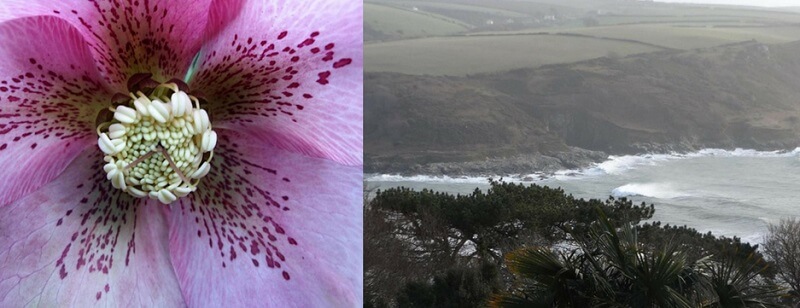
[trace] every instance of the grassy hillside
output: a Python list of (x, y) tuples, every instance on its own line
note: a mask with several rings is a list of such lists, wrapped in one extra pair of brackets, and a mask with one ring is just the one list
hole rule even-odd
[[(775, 9), (712, 5), (687, 5), (630, 1), (596, 0), (568, 0), (564, 1), (546, 0), (521, 1), (517, 0), (456, 0), (426, 1), (370, 0), (365, 7), (365, 28), (371, 32), (375, 31), (383, 36), (367, 36), (366, 41), (437, 36), (466, 31), (509, 30), (525, 30), (564, 27), (572, 27), (586, 24), (609, 25), (649, 24), (657, 23), (664, 24), (696, 23), (702, 26), (713, 26), (725, 23), (746, 23), (773, 26), (784, 26), (800, 23), (800, 13), (791, 9)], [(429, 25), (432, 21), (422, 16), (450, 23), (454, 22), (466, 28), (459, 31), (442, 31), (428, 30), (424, 33), (410, 29), (425, 25), (437, 28), (442, 25)], [(413, 34), (396, 35), (411, 30)], [(391, 22), (380, 22), (393, 19)]]
[(630, 42), (624, 42), (582, 37), (554, 35), (494, 35), (488, 36), (451, 37), (430, 38), (369, 44), (365, 46), (365, 71), (370, 72), (397, 72), (418, 75), (447, 75), (462, 76), (468, 74), (503, 71), (523, 67), (537, 67), (541, 65), (572, 62), (611, 55), (625, 55), (662, 50), (656, 47)]
[(367, 40), (374, 39), (396, 39), (448, 35), (467, 31), (467, 25), (459, 21), (440, 15), (428, 12), (420, 11), (414, 11), (410, 7), (404, 6), (408, 9), (378, 4), (374, 4), (366, 3), (364, 7), (365, 13), (364, 15), (365, 33)]
[(677, 49), (690, 49), (711, 47), (719, 45), (750, 40), (754, 40), (764, 43), (782, 43), (800, 40), (800, 27), (792, 26), (769, 27), (758, 25), (732, 23), (734, 24), (717, 24), (713, 26), (693, 24), (684, 24), (678, 25), (668, 24), (609, 26), (579, 28), (561, 30), (562, 33), (574, 33), (608, 38), (629, 39)]
[(800, 42), (777, 45), (767, 45), (751, 42), (692, 51), (666, 51), (617, 59), (605, 58), (582, 62), (467, 77), (416, 76), (390, 73), (370, 73), (365, 75), (365, 153), (369, 172), (398, 170), (369, 170), (381, 162), (396, 162), (407, 165), (434, 162), (481, 161), (489, 157), (506, 157), (522, 153), (546, 153), (561, 151), (571, 146), (614, 153), (632, 153), (654, 151), (688, 150), (705, 147), (741, 147), (766, 149), (793, 148), (800, 144), (800, 93), (796, 90), (800, 82)]
[[(800, 13), (783, 10), (727, 6), (683, 5), (629, 1), (538, 0), (528, 1), (507, 0), (487, 1), (470, 0), (424, 1), (371, 0), (365, 7), (365, 36), (368, 43), (365, 47), (366, 72), (393, 72), (422, 75), (446, 75), (463, 76), (469, 74), (495, 72), (518, 68), (534, 68), (542, 65), (580, 61), (610, 55), (620, 56), (660, 50), (664, 48), (688, 50), (751, 40), (767, 43), (784, 43), (800, 39)], [(533, 35), (544, 33), (553, 35), (577, 34), (594, 38)]]

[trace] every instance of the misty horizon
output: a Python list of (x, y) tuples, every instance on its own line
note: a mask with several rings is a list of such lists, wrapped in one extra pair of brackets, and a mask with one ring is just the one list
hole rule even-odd
[(677, 3), (706, 4), (729, 5), (751, 6), (768, 7), (787, 7), (800, 6), (800, 4), (795, 0), (724, 0), (656, 0), (656, 2)]

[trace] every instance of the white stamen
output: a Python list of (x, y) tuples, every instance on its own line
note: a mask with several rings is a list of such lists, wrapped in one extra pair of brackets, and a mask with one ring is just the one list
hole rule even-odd
[(183, 116), (186, 112), (191, 110), (191, 102), (188, 96), (185, 92), (176, 92), (178, 93), (173, 93), (171, 99), (173, 116), (178, 117)]
[(187, 195), (192, 192), (196, 189), (196, 187), (190, 186), (182, 186), (175, 188), (174, 193), (177, 197), (182, 197)]
[(114, 162), (110, 162), (104, 165), (104, 170), (107, 174), (108, 173), (113, 170), (118, 168), (117, 167), (116, 164), (112, 163)]
[(126, 189), (126, 184), (125, 182), (123, 173), (121, 171), (115, 170), (117, 171), (111, 179), (113, 187), (124, 190)]
[(168, 204), (176, 200), (177, 198), (173, 193), (166, 189), (162, 189), (158, 191), (158, 200), (165, 204)]
[(98, 139), (98, 145), (103, 152), (109, 155), (113, 155), (118, 153), (123, 150), (125, 145), (124, 140), (118, 139), (110, 139), (106, 133), (102, 133)]
[(203, 133), (203, 134), (201, 143), (203, 152), (209, 152), (213, 150), (216, 144), (217, 140), (217, 133), (212, 130), (208, 130)]
[(122, 137), (126, 132), (126, 127), (120, 124), (113, 124), (109, 126), (109, 132), (108, 136), (112, 139), (116, 139)]
[[(159, 85), (149, 99), (144, 93), (130, 94), (131, 98), (128, 106), (121, 105), (116, 107), (113, 121), (99, 125), (98, 147), (106, 154), (103, 159), (106, 163), (103, 167), (107, 179), (111, 181), (112, 186), (127, 192), (134, 197), (157, 199), (163, 203), (168, 204), (195, 191), (200, 178), (208, 174), (211, 168), (210, 161), (217, 142), (217, 134), (211, 128), (208, 113), (200, 108), (198, 100), (179, 90), (176, 85)], [(193, 108), (193, 101), (198, 107)]]
[(137, 117), (137, 113), (134, 109), (124, 106), (118, 105), (114, 114), (114, 118), (120, 122), (128, 124), (136, 122)]
[(203, 177), (209, 172), (210, 168), (210, 164), (207, 162), (203, 162), (202, 164), (190, 177), (195, 179)]
[(209, 128), (210, 124), (208, 115), (206, 111), (202, 109), (198, 110), (193, 110), (193, 117), (195, 133), (200, 133), (204, 132)]
[(146, 96), (142, 96), (133, 101), (133, 103), (137, 111), (144, 116), (148, 116), (150, 115), (147, 107), (149, 106), (151, 102), (150, 101)]
[(159, 100), (155, 100), (147, 107), (150, 114), (154, 119), (160, 123), (166, 123), (171, 117), (166, 105)]
[(108, 172), (106, 177), (109, 181), (110, 180), (115, 177), (116, 177), (117, 174), (121, 172), (121, 171), (115, 168)]
[(148, 194), (142, 191), (131, 186), (129, 188), (128, 186), (127, 192), (128, 192), (132, 195), (139, 198), (146, 197)]

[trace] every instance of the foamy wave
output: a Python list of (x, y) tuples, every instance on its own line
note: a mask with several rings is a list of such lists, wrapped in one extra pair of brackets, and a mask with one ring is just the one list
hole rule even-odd
[(668, 160), (682, 158), (684, 155), (676, 154), (647, 154), (643, 155), (639, 155), (611, 156), (605, 161), (596, 165), (594, 168), (598, 169), (606, 174), (619, 174), (625, 171), (646, 165), (654, 165), (660, 162), (666, 161)]
[(800, 146), (791, 151), (759, 151), (751, 149), (747, 149), (737, 148), (733, 150), (713, 149), (705, 149), (685, 155), (688, 157), (707, 157), (711, 156), (724, 157), (792, 157), (800, 155)]
[(737, 148), (733, 150), (715, 149), (714, 148), (699, 150), (700, 151), (684, 154), (679, 153), (661, 154), (651, 154), (637, 155), (611, 156), (605, 161), (587, 169), (583, 174), (594, 174), (598, 173), (615, 175), (639, 167), (656, 165), (659, 163), (672, 160), (702, 157), (793, 157), (800, 156), (800, 146), (791, 151), (759, 151), (751, 149), (747, 149)]
[(557, 177), (561, 176), (565, 177), (576, 176), (582, 172), (579, 170), (563, 170), (553, 174), (539, 173), (484, 176), (462, 176), (458, 177), (444, 176), (418, 175), (409, 176), (393, 174), (365, 174), (365, 181), (370, 182), (404, 182), (437, 183), (455, 183), (478, 184), (484, 184), (488, 183), (490, 178), (497, 180), (501, 179), (505, 182), (522, 183), (533, 183), (542, 181), (553, 177)]
[(612, 190), (611, 195), (618, 198), (621, 197), (640, 196), (663, 199), (669, 199), (690, 196), (686, 193), (684, 193), (677, 190), (669, 183), (630, 183), (616, 188)]
[(682, 153), (609, 156), (607, 160), (583, 169), (560, 170), (550, 174), (540, 173), (481, 176), (462, 176), (458, 177), (421, 175), (408, 176), (388, 174), (377, 174), (365, 175), (365, 180), (371, 182), (401, 182), (405, 181), (429, 183), (458, 183), (483, 184), (487, 183), (489, 178), (498, 179), (502, 177), (504, 181), (510, 182), (533, 183), (552, 178), (561, 181), (604, 175), (617, 175), (642, 166), (651, 166), (671, 160), (704, 157), (793, 157), (800, 156), (800, 147), (790, 151), (761, 151), (738, 148), (733, 150), (715, 149), (705, 149), (695, 152), (683, 154)]
[(484, 184), (488, 182), (489, 177), (466, 177), (468, 176), (460, 177), (438, 176), (420, 175), (408, 176), (388, 174), (374, 174), (370, 175), (365, 175), (365, 181), (372, 182), (412, 182), (435, 183), (463, 183), (472, 184), (476, 183), (480, 184)]

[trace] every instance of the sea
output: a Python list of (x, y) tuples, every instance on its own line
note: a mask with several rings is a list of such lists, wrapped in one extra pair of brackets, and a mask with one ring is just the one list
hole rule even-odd
[(488, 179), (492, 178), (510, 182), (535, 184), (561, 188), (576, 197), (605, 199), (609, 196), (626, 197), (637, 203), (655, 204), (656, 212), (651, 220), (673, 225), (686, 225), (704, 233), (709, 231), (718, 236), (739, 237), (744, 241), (754, 244), (762, 243), (769, 224), (778, 222), (783, 218), (800, 217), (800, 147), (792, 151), (778, 151), (770, 152), (741, 149), (732, 150), (708, 149), (686, 154), (655, 154), (620, 156), (611, 156), (604, 162), (579, 170), (564, 170), (550, 174), (537, 173), (470, 177), (455, 177), (420, 175), (406, 176), (383, 174), (365, 174), (366, 188), (373, 190), (402, 186), (420, 190), (424, 188), (457, 194), (471, 193), (477, 188), (485, 191), (489, 186)]

